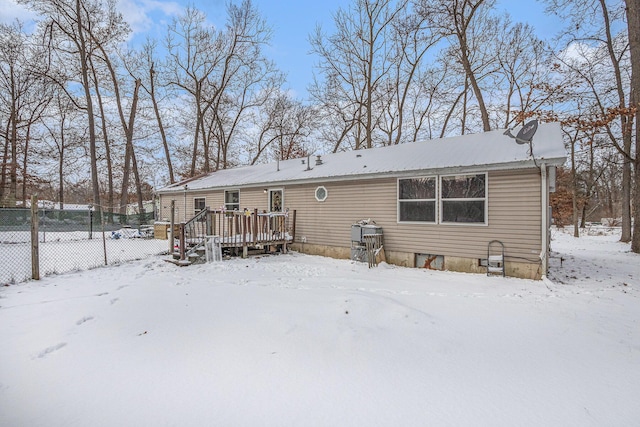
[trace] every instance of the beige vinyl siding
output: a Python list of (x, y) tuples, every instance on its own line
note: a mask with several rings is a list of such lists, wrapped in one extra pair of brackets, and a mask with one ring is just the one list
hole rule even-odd
[[(241, 210), (246, 208), (252, 210), (256, 208), (261, 209), (266, 209), (266, 203), (267, 195), (263, 193), (263, 188), (258, 189), (256, 188), (240, 188), (240, 197), (239, 202)], [(220, 193), (222, 198), (224, 193), (222, 190)]]
[(169, 220), (170, 216), (170, 212), (171, 200), (175, 200), (176, 214), (175, 212), (175, 223), (182, 222), (184, 217), (182, 214), (186, 212), (186, 220), (191, 219), (194, 215), (194, 200), (198, 198), (205, 198), (205, 206), (213, 209), (222, 206), (224, 201), (223, 199), (224, 195), (223, 191), (212, 192), (210, 191), (201, 191), (197, 192), (187, 192), (186, 199), (186, 211), (185, 209), (185, 198), (183, 193), (165, 194), (160, 195), (160, 220)]
[[(285, 190), (285, 206), (297, 209), (297, 240), (304, 236), (309, 244), (348, 247), (350, 244), (350, 227), (355, 221), (370, 218), (383, 228), (385, 247), (391, 251), (421, 253), (470, 258), (484, 258), (489, 240), (497, 239), (504, 242), (507, 256), (534, 261), (540, 252), (541, 215), (540, 210), (540, 180), (538, 171), (534, 169), (530, 171), (514, 171), (488, 172), (488, 225), (403, 224), (397, 222), (397, 178), (385, 178), (363, 181), (333, 182), (321, 182), (311, 185), (288, 186)], [(315, 201), (314, 190), (319, 185), (325, 186), (329, 196), (325, 202)]]
[[(383, 228), (385, 247), (388, 251), (426, 254), (475, 259), (486, 257), (487, 245), (489, 241), (496, 239), (504, 243), (507, 256), (513, 261), (536, 262), (541, 250), (541, 208), (540, 177), (538, 169), (512, 171), (488, 171), (488, 187), (487, 198), (488, 208), (487, 225), (480, 225), (417, 223), (397, 223), (397, 177), (347, 181), (320, 181), (310, 184), (240, 188), (240, 208), (264, 210), (268, 208), (268, 196), (263, 190), (280, 188), (284, 190), (284, 209), (297, 210), (296, 241), (300, 242), (303, 236), (308, 244), (348, 248), (351, 244), (350, 237), (351, 225), (360, 220), (370, 218)], [(193, 215), (193, 198), (205, 196), (207, 206), (215, 210), (224, 204), (224, 190), (219, 190), (191, 192), (187, 195), (187, 220)], [(176, 221), (181, 222), (184, 202), (183, 193), (171, 196), (161, 195), (161, 217), (168, 217), (170, 200), (175, 197), (177, 210)], [(326, 201), (318, 202), (315, 198), (315, 189), (319, 186), (324, 186), (328, 194)], [(439, 199), (437, 213), (439, 220)]]
[[(205, 199), (205, 205), (211, 209), (221, 209), (224, 205), (224, 194), (225, 190), (204, 190), (196, 192), (187, 192), (186, 203), (187, 220), (193, 217), (194, 209), (194, 199), (204, 197)], [(260, 210), (267, 209), (268, 195), (264, 193), (264, 187), (258, 188), (230, 188), (229, 190), (240, 190), (240, 209), (246, 208), (251, 209), (259, 208)], [(182, 193), (169, 194), (164, 194), (160, 196), (160, 206), (161, 210), (160, 215), (161, 219), (169, 219), (171, 199), (175, 200), (176, 212), (176, 222), (180, 222), (183, 220), (184, 196)]]

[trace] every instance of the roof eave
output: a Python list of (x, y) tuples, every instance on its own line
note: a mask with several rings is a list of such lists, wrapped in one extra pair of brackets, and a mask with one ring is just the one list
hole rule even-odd
[(376, 172), (364, 174), (353, 174), (337, 176), (325, 176), (302, 179), (296, 179), (277, 181), (260, 181), (250, 182), (234, 185), (217, 185), (199, 188), (189, 188), (179, 187), (175, 184), (170, 187), (166, 187), (157, 191), (156, 194), (183, 194), (185, 191), (190, 193), (208, 191), (213, 191), (231, 188), (243, 188), (261, 186), (268, 186), (272, 187), (288, 185), (304, 185), (304, 184), (325, 182), (329, 181), (334, 182), (339, 182), (372, 179), (382, 177), (399, 177), (413, 175), (439, 175), (446, 174), (469, 173), (489, 171), (539, 168), (540, 164), (544, 164), (554, 166), (561, 166), (566, 161), (566, 157), (556, 157), (552, 158), (545, 158), (531, 159), (509, 162), (494, 164), (470, 165), (462, 165), (437, 168), (419, 169), (400, 171)]

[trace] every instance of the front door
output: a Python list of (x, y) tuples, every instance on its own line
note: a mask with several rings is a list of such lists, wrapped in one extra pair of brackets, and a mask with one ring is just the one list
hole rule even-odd
[(283, 209), (283, 190), (279, 189), (275, 190), (269, 190), (269, 206), (270, 212), (281, 212)]

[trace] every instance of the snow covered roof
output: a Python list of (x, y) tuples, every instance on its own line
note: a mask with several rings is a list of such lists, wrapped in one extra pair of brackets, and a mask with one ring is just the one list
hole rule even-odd
[[(418, 173), (433, 174), (451, 172), (525, 168), (534, 166), (529, 144), (519, 144), (512, 138), (504, 134), (504, 129), (489, 132), (369, 149), (321, 155), (322, 164), (317, 165), (315, 156), (311, 157), (309, 166), (306, 158), (291, 160), (220, 170), (198, 178), (174, 184), (160, 189), (159, 194), (183, 191), (186, 183), (189, 190), (224, 188), (266, 184), (289, 183), (370, 178), (382, 175), (388, 176)], [(561, 165), (565, 161), (566, 155), (559, 123), (540, 124), (533, 140), (533, 153), (537, 164)]]

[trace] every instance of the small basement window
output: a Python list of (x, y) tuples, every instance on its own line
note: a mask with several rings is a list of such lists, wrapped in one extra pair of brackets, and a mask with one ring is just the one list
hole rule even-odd
[(327, 189), (323, 186), (318, 186), (315, 191), (315, 197), (318, 202), (322, 202), (326, 200), (328, 196), (328, 194)]

